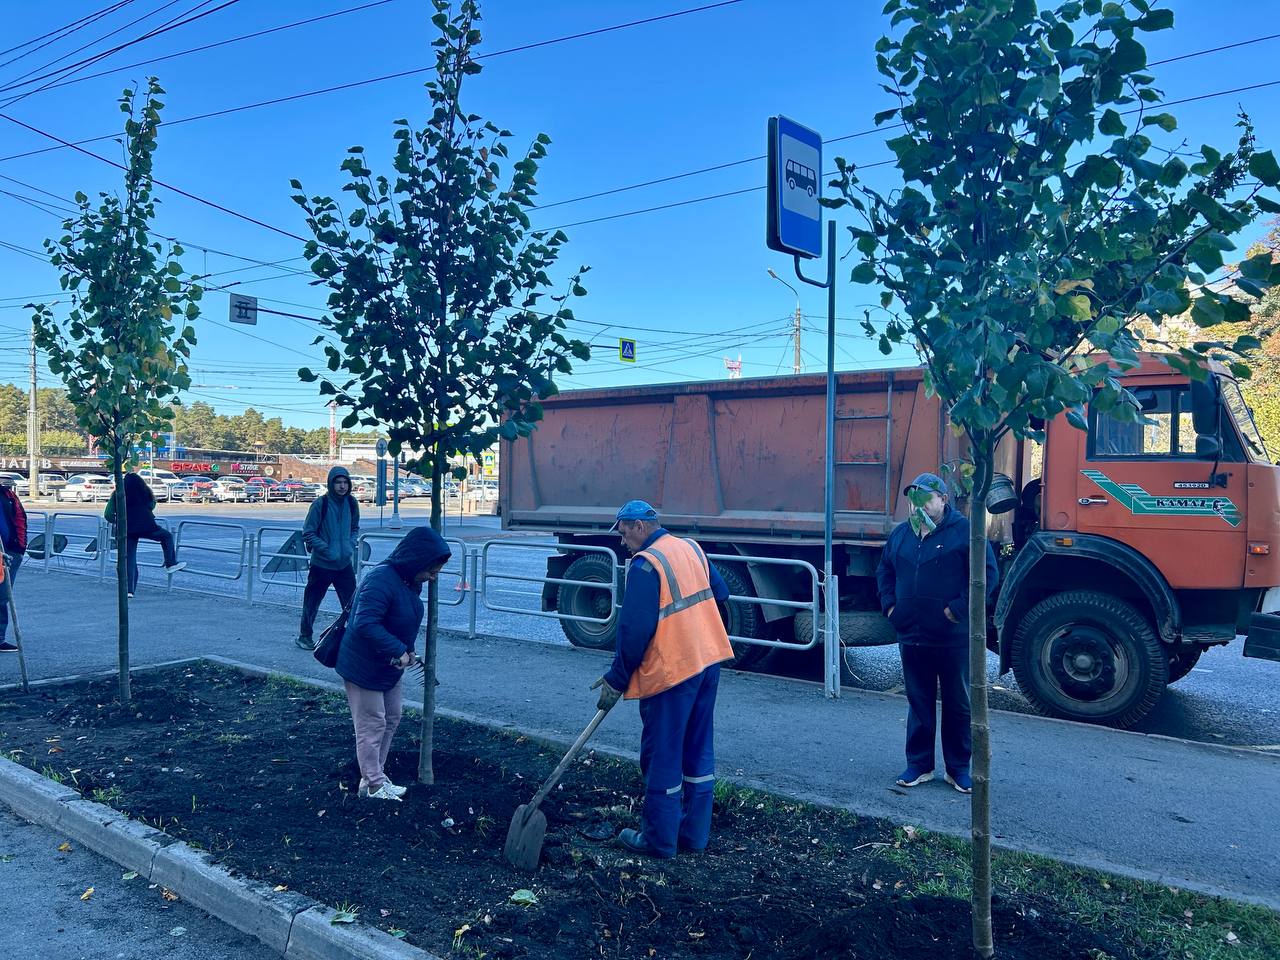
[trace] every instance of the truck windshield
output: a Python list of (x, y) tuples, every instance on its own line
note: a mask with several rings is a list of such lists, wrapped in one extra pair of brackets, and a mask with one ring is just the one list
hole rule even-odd
[(1253, 412), (1246, 402), (1238, 384), (1235, 380), (1224, 377), (1219, 377), (1227, 407), (1240, 434), (1244, 438), (1251, 459), (1257, 462), (1270, 462), (1270, 458), (1259, 430), (1253, 416)]

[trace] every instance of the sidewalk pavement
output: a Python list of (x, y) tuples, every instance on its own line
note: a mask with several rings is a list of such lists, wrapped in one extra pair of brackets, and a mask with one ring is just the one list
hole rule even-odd
[[(1126, 875), (1280, 907), (1280, 834), (1274, 823), (1275, 798), (1280, 796), (1280, 757), (1257, 751), (1210, 745), (998, 712), (993, 715), (993, 827), (996, 844)], [(743, 784), (951, 834), (968, 836), (969, 801), (940, 781), (908, 791), (892, 785), (904, 762), (905, 701), (900, 696), (850, 691), (836, 703), (822, 698), (820, 684), (728, 671), (722, 675), (716, 720), (718, 772)], [(446, 636), (441, 644), (439, 702), (443, 711), (563, 742), (572, 741), (594, 710), (595, 694), (587, 688), (609, 665), (604, 653), (520, 640)], [(293, 645), (297, 612), (193, 594), (147, 592), (131, 605), (131, 650), (134, 665), (213, 654), (287, 673), (331, 680), (336, 676)], [(114, 585), (62, 573), (23, 576), (17, 596), (32, 679), (114, 669), (116, 656)], [(593, 746), (634, 758), (641, 727), (636, 707), (624, 703), (599, 729)], [(18, 680), (17, 657), (0, 658), (0, 683)]]

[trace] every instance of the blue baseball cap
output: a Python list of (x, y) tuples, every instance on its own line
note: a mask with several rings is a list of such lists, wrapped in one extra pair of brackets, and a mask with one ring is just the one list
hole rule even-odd
[(926, 472), (919, 475), (903, 490), (903, 496), (907, 495), (911, 489), (918, 489), (944, 496), (948, 496), (948, 490), (944, 482), (938, 475)]
[(658, 516), (656, 509), (646, 501), (640, 500), (631, 500), (624, 504), (618, 511), (615, 518), (615, 524), (609, 529), (616, 530), (619, 523), (623, 521), (656, 520)]

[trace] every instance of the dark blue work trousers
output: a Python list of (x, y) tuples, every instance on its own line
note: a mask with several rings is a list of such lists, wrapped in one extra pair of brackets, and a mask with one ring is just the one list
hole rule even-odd
[(673, 856), (678, 850), (703, 850), (709, 841), (714, 789), (713, 717), (720, 670), (718, 663), (670, 689), (639, 701), (642, 728), (640, 764), (647, 788), (641, 830), (649, 844), (662, 856)]
[(949, 645), (899, 644), (908, 704), (906, 758), (909, 767), (920, 772), (932, 771), (935, 765), (936, 703), (940, 689), (942, 706), (941, 740), (944, 763), (948, 772), (969, 773), (971, 753), (969, 682), (969, 652), (967, 646)]

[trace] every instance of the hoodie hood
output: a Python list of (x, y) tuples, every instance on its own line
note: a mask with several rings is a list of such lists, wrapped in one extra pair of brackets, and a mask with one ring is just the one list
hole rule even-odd
[(350, 496), (350, 475), (348, 469), (342, 466), (333, 466), (329, 472), (327, 477), (326, 484), (328, 493), (332, 495), (337, 496), (334, 490), (334, 481), (339, 477), (344, 477), (348, 479), (349, 487), (346, 496)]
[(431, 527), (413, 527), (404, 537), (384, 562), (393, 568), (406, 581), (411, 581), (420, 572), (448, 560), (451, 556), (451, 551), (443, 539)]

